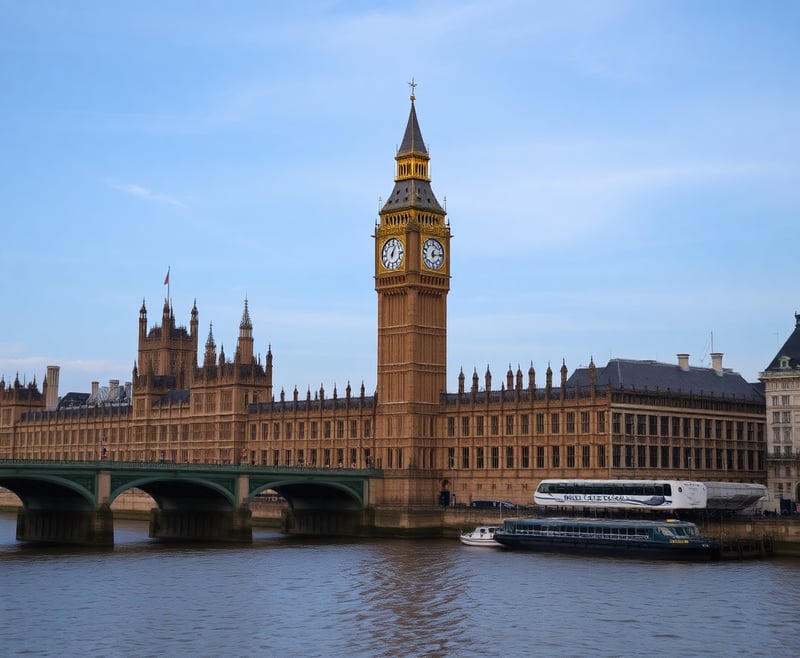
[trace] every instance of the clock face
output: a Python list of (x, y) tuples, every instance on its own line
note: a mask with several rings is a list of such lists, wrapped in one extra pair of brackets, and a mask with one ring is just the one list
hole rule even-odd
[(442, 266), (444, 259), (444, 250), (440, 242), (431, 238), (425, 241), (422, 248), (422, 255), (424, 264), (430, 269), (438, 269)]
[(384, 243), (381, 252), (381, 258), (383, 266), (389, 270), (394, 270), (400, 267), (403, 259), (404, 249), (402, 241), (397, 238), (391, 238)]

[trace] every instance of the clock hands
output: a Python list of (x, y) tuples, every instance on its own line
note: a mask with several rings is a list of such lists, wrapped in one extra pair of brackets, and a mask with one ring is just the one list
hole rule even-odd
[(426, 266), (430, 269), (439, 269), (442, 265), (444, 258), (444, 250), (442, 246), (437, 240), (430, 238), (424, 242), (422, 252), (423, 260)]
[(402, 262), (404, 250), (402, 242), (396, 238), (392, 238), (387, 240), (382, 249), (382, 261), (385, 268), (388, 269), (393, 270), (398, 268)]

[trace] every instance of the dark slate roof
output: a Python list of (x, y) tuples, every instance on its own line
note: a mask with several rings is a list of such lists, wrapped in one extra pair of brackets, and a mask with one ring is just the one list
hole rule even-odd
[(169, 390), (175, 390), (177, 382), (176, 376), (172, 375), (157, 375), (152, 378), (153, 387)]
[(163, 403), (169, 404), (174, 403), (189, 403), (190, 399), (190, 390), (170, 390), (161, 396), (160, 400)]
[(398, 155), (413, 153), (427, 154), (428, 153), (422, 137), (416, 114), (414, 103), (412, 102), (410, 113), (405, 133), (402, 142), (398, 151)]
[[(170, 339), (189, 339), (191, 336), (186, 328), (182, 326), (168, 328), (167, 329)], [(160, 338), (164, 331), (162, 326), (155, 326), (148, 332), (148, 338)]]
[[(596, 386), (603, 387), (609, 385), (613, 388), (619, 388), (654, 391), (656, 390), (707, 396), (758, 400), (763, 398), (763, 394), (757, 386), (746, 381), (740, 374), (724, 368), (721, 375), (711, 368), (689, 367), (685, 371), (676, 364), (670, 364), (649, 360), (611, 359), (605, 367), (596, 367)], [(568, 388), (578, 385), (582, 387), (589, 387), (589, 375), (588, 368), (579, 368), (573, 372), (567, 383)]]
[(393, 190), (383, 207), (381, 211), (395, 211), (410, 208), (429, 210), (442, 214), (445, 212), (436, 198), (429, 183), (419, 179), (408, 179), (395, 182)]
[(786, 372), (787, 368), (780, 368), (780, 362), (783, 356), (789, 358), (788, 366), (790, 370), (800, 367), (800, 314), (795, 314), (796, 325), (794, 330), (787, 340), (764, 371), (769, 372)]
[(60, 399), (57, 408), (59, 410), (85, 406), (90, 396), (90, 393), (69, 392)]

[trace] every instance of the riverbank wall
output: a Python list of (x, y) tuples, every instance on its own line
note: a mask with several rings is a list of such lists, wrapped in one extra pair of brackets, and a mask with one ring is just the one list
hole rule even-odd
[[(372, 527), (365, 533), (374, 536), (391, 536), (413, 538), (457, 538), (461, 530), (469, 530), (479, 525), (500, 525), (504, 518), (533, 515), (530, 510), (490, 510), (465, 507), (404, 507), (372, 509)], [(727, 516), (722, 518), (692, 518), (703, 534), (717, 538), (733, 555), (738, 551), (752, 555), (761, 554), (789, 557), (800, 557), (800, 516), (753, 517), (749, 516)], [(121, 495), (111, 506), (115, 518), (149, 520), (151, 509), (156, 505), (150, 496), (138, 490), (132, 490)], [(278, 500), (254, 500), (250, 505), (253, 527), (283, 528), (285, 522), (286, 504)], [(9, 491), (0, 489), (0, 511), (15, 512), (21, 505), (19, 498)]]

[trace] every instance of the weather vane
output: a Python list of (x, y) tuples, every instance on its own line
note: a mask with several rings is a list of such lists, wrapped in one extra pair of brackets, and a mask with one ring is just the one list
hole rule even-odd
[(412, 76), (412, 80), (408, 84), (411, 89), (411, 101), (415, 100), (415, 88), (417, 84)]

